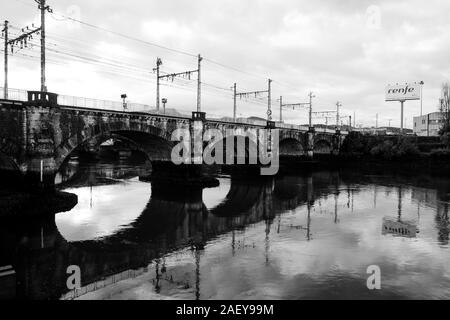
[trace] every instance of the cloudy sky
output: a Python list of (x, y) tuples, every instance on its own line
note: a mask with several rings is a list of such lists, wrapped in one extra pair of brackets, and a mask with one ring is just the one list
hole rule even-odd
[[(209, 114), (232, 116), (232, 86), (235, 81), (239, 91), (267, 90), (267, 78), (273, 79), (273, 104), (282, 95), (286, 103), (307, 102), (308, 91), (313, 91), (315, 111), (334, 110), (336, 101), (342, 101), (344, 115), (352, 115), (355, 111), (358, 124), (375, 125), (376, 114), (379, 113), (380, 125), (386, 125), (391, 118), (393, 125), (400, 125), (400, 103), (384, 101), (384, 90), (387, 83), (424, 81), (424, 112), (436, 111), (441, 83), (450, 80), (450, 18), (450, 2), (442, 0), (377, 1), (355, 0), (340, 1), (260, 0), (249, 1), (227, 0), (133, 0), (127, 1), (47, 0), (56, 13), (48, 16), (48, 90), (56, 93), (117, 101), (121, 93), (127, 93), (131, 101), (155, 105), (155, 76), (153, 70), (157, 56), (163, 60), (162, 72), (178, 72), (196, 69), (196, 55), (201, 53), (203, 57), (203, 110)], [(10, 88), (38, 89), (40, 84), (39, 67), (39, 46), (15, 52), (10, 61)], [(0, 6), (0, 20), (8, 19), (12, 25), (11, 36), (20, 33), (18, 29), (38, 22), (38, 11), (34, 0), (2, 0)], [(195, 109), (196, 93), (195, 80), (180, 79), (173, 82), (165, 82), (160, 93), (169, 100), (168, 106), (187, 112)], [(257, 101), (238, 101), (238, 115), (265, 117), (264, 96)], [(285, 120), (294, 123), (306, 123), (307, 114), (306, 110), (285, 110)], [(412, 117), (420, 112), (420, 102), (406, 102), (406, 126), (412, 127)], [(64, 17), (72, 17), (97, 27), (74, 22)], [(279, 113), (275, 104), (274, 111), (276, 120)], [(325, 120), (316, 118), (317, 123)]]

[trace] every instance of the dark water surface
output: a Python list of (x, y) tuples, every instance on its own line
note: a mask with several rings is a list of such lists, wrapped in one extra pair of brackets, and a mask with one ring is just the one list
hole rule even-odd
[[(17, 283), (14, 295), (20, 298), (39, 299), (79, 298), (84, 299), (304, 299), (346, 298), (357, 299), (401, 298), (450, 299), (449, 205), (450, 199), (450, 179), (422, 175), (411, 177), (377, 172), (321, 171), (254, 181), (219, 175), (220, 187), (195, 191), (187, 199), (177, 192), (152, 194), (157, 187), (137, 179), (146, 170), (126, 161), (112, 164), (80, 164), (73, 160), (57, 178), (61, 189), (78, 195), (78, 205), (70, 211), (28, 221), (13, 221), (0, 224), (0, 265), (12, 265), (16, 271)], [(82, 288), (77, 291), (67, 290), (67, 268), (74, 265), (80, 267)], [(381, 290), (373, 291), (367, 289), (367, 268), (373, 264), (381, 269)], [(12, 288), (3, 287), (3, 294), (7, 295)]]

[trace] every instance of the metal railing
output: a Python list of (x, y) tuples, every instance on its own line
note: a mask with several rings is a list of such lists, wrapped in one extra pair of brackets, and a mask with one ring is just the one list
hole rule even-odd
[[(105, 110), (120, 111), (124, 111), (123, 102), (117, 101), (104, 100), (81, 97), (72, 96), (64, 95), (58, 95), (57, 101), (59, 105), (75, 107), (95, 109)], [(13, 100), (25, 102), (28, 101), (28, 91), (20, 89), (13, 89), (9, 88), (8, 91), (8, 99)], [(135, 112), (150, 112), (155, 111), (156, 113), (156, 108), (149, 105), (130, 102), (127, 102), (127, 107), (126, 111)], [(0, 99), (3, 99), (4, 95), (4, 88), (0, 86)]]
[(214, 121), (229, 123), (234, 123), (251, 125), (266, 126), (267, 122), (262, 120), (258, 120), (242, 118), (238, 118), (235, 120), (229, 117), (219, 116), (221, 115), (211, 114), (207, 113), (206, 116), (207, 116), (207, 120)]
[(118, 111), (140, 112), (144, 112), (148, 113), (152, 111), (156, 111), (156, 108), (148, 105), (129, 102), (126, 103), (126, 108), (125, 110), (123, 102), (117, 101), (102, 100), (89, 98), (80, 97), (63, 95), (58, 95), (58, 105), (85, 108)]
[[(13, 100), (25, 102), (28, 100), (28, 94), (26, 90), (16, 89), (8, 89), (8, 98), (9, 100)], [(4, 97), (4, 88), (2, 87), (0, 87), (0, 99), (3, 99)]]
[[(165, 114), (162, 110), (158, 111), (157, 112), (156, 107), (144, 104), (129, 102), (125, 105), (128, 107), (124, 110), (123, 102), (119, 101), (104, 100), (80, 97), (64, 95), (58, 95), (57, 101), (59, 105), (71, 107), (75, 107), (93, 109), (115, 111), (140, 112), (154, 114), (158, 114), (162, 116), (174, 116), (191, 118), (192, 112), (180, 111), (173, 109), (168, 109)], [(267, 122), (263, 120), (240, 118), (236, 119), (236, 121), (231, 118), (213, 114), (207, 114), (207, 119), (213, 121), (217, 121), (229, 123), (236, 123), (261, 126), (266, 126)], [(8, 99), (26, 102), (28, 99), (28, 91), (20, 89), (10, 89), (8, 91)], [(296, 130), (305, 131), (309, 130), (308, 126), (305, 126), (276, 122), (276, 128)], [(316, 132), (327, 133), (335, 134), (335, 130), (323, 128), (316, 128)], [(3, 99), (4, 95), (4, 88), (0, 86), (0, 99)], [(342, 134), (347, 134), (347, 131), (341, 131)]]

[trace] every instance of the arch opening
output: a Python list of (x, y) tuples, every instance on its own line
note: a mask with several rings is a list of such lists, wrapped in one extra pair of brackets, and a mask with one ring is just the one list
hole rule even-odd
[(280, 150), (279, 155), (280, 153), (280, 157), (285, 157), (300, 156), (305, 154), (304, 149), (301, 143), (301, 142), (296, 139), (292, 138), (286, 138), (288, 139), (281, 140), (279, 146)]
[(332, 152), (332, 147), (330, 142), (325, 140), (318, 140), (314, 145), (314, 153), (317, 154), (321, 155), (322, 154), (331, 154)]

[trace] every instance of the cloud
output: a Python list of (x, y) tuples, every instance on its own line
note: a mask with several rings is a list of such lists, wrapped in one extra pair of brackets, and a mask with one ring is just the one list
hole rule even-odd
[[(330, 1), (267, 0), (251, 1), (208, 0), (186, 1), (182, 0), (156, 1), (131, 0), (127, 2), (95, 1), (79, 0), (75, 11), (71, 1), (49, 1), (56, 11), (64, 14), (75, 12), (82, 20), (137, 39), (195, 54), (200, 53), (206, 58), (243, 71), (239, 72), (216, 65), (205, 60), (203, 66), (203, 82), (226, 89), (214, 89), (205, 85), (203, 92), (204, 108), (207, 113), (230, 115), (232, 111), (231, 93), (226, 91), (235, 81), (242, 90), (266, 89), (266, 77), (274, 79), (274, 98), (283, 95), (286, 101), (305, 101), (310, 90), (316, 91), (315, 105), (319, 109), (332, 109), (338, 99), (343, 102), (345, 113), (356, 112), (358, 121), (365, 125), (375, 125), (375, 113), (380, 113), (380, 124), (392, 118), (400, 122), (397, 104), (384, 102), (384, 87), (388, 82), (424, 81), (424, 112), (435, 112), (441, 83), (449, 80), (450, 24), (447, 13), (450, 9), (450, 2), (437, 0), (421, 1), (354, 0), (342, 2)], [(76, 51), (84, 55), (97, 54), (99, 46), (106, 46), (104, 54), (122, 62), (140, 66), (145, 72), (144, 80), (138, 79), (127, 70), (114, 75), (99, 71), (98, 66), (87, 73), (83, 84), (79, 84), (79, 77), (71, 77), (73, 69), (67, 69), (63, 88), (60, 81), (63, 77), (49, 75), (49, 88), (73, 92), (77, 95), (84, 95), (87, 87), (92, 88), (88, 93), (100, 98), (116, 99), (118, 87), (126, 89), (129, 96), (151, 105), (155, 99), (154, 77), (151, 73), (157, 56), (164, 60), (163, 69), (168, 72), (189, 70), (196, 67), (196, 58), (179, 54), (82, 25), (75, 29), (70, 23), (48, 18), (49, 42), (53, 42), (62, 50)], [(183, 88), (164, 87), (164, 95), (169, 99), (171, 106), (189, 111), (195, 107), (195, 84), (183, 83)], [(36, 9), (15, 0), (1, 5), (2, 16), (18, 26), (26, 25), (36, 14)], [(27, 69), (36, 70), (36, 61), (12, 57), (11, 62), (13, 76), (11, 86), (20, 87), (31, 86)], [(240, 113), (265, 116), (264, 105), (239, 102)], [(306, 112), (286, 112), (287, 119), (292, 123), (306, 122)], [(406, 106), (406, 117), (411, 120), (419, 111), (419, 102), (409, 102)], [(34, 88), (40, 86), (33, 70)], [(49, 54), (49, 59), (62, 60), (55, 54)]]

